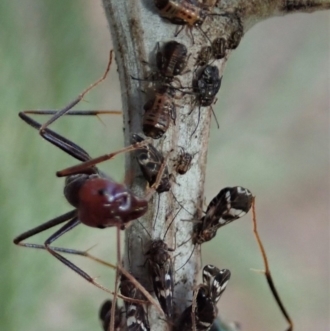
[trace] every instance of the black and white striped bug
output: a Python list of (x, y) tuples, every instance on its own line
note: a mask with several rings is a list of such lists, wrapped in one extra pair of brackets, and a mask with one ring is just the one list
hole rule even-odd
[[(102, 305), (99, 311), (99, 317), (101, 321), (103, 328), (104, 331), (108, 331), (109, 330), (111, 314), (112, 300), (106, 300)], [(122, 330), (125, 321), (124, 314), (125, 313), (123, 307), (118, 307), (116, 302), (115, 315), (114, 331), (118, 331)]]
[[(128, 331), (150, 331), (150, 327), (148, 322), (146, 313), (143, 305), (137, 303), (125, 302), (126, 316), (126, 323)], [(143, 300), (144, 298), (143, 294), (136, 288), (134, 284), (131, 283), (129, 279), (122, 275), (121, 278), (120, 287), (121, 293), (125, 296), (135, 299), (139, 299)]]
[[(136, 150), (136, 157), (143, 175), (148, 182), (151, 187), (156, 179), (159, 172), (161, 166), (164, 161), (163, 155), (151, 144), (147, 144), (143, 149)], [(159, 185), (156, 190), (159, 193), (169, 191), (171, 187), (169, 173), (167, 165), (166, 165)], [(137, 134), (133, 134), (131, 140), (134, 142), (141, 142), (145, 140)]]
[(203, 269), (203, 280), (204, 284), (208, 287), (209, 291), (209, 294), (212, 299), (214, 303), (217, 303), (219, 300), (226, 287), (231, 276), (231, 272), (227, 269), (219, 269), (213, 265), (209, 264), (210, 265), (206, 265)]
[(195, 305), (195, 309), (193, 309), (193, 305), (188, 306), (183, 312), (180, 317), (176, 329), (178, 331), (191, 331), (193, 327), (193, 318), (195, 319), (195, 323), (196, 331), (208, 331), (211, 327), (216, 317), (218, 312), (217, 308), (215, 304), (209, 295), (208, 287), (204, 285), (200, 285), (198, 289)]
[(193, 317), (195, 320), (196, 331), (209, 331), (218, 313), (216, 305), (225, 289), (230, 278), (230, 272), (227, 268), (221, 270), (212, 265), (206, 265), (203, 269), (203, 280), (204, 284), (200, 284), (197, 289), (196, 303), (186, 308), (179, 319), (177, 330), (184, 331), (192, 330), (193, 324)]
[(209, 203), (205, 216), (202, 217), (201, 222), (197, 223), (194, 229), (193, 243), (197, 244), (201, 244), (214, 238), (218, 229), (227, 224), (244, 216), (251, 208), (253, 199), (252, 193), (247, 189), (240, 186), (234, 187), (227, 187), (221, 190), (215, 198)]
[(170, 253), (175, 250), (169, 247), (162, 239), (152, 241), (146, 254), (148, 257), (148, 261), (150, 273), (152, 278), (153, 286), (156, 296), (164, 312), (168, 317), (172, 317), (173, 305), (173, 298), (174, 282), (173, 278), (174, 272), (173, 262)]
[[(173, 316), (173, 302), (174, 280), (174, 264), (170, 253), (176, 250), (172, 248), (169, 248), (165, 241), (166, 235), (178, 214), (179, 214), (182, 208), (182, 206), (176, 213), (167, 228), (162, 239), (151, 240), (148, 250), (145, 254), (147, 258), (146, 262), (148, 263), (149, 270), (152, 280), (154, 290), (157, 298), (165, 314), (170, 318)], [(144, 226), (143, 227), (151, 239), (151, 236), (147, 230)]]

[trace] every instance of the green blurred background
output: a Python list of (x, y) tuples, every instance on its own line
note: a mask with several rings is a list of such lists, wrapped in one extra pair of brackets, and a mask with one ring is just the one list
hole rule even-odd
[[(226, 69), (216, 109), (221, 128), (212, 127), (205, 192), (207, 202), (225, 186), (241, 185), (248, 187), (257, 197), (257, 210), (260, 232), (267, 250), (275, 282), (299, 331), (329, 330), (329, 66), (329, 13), (302, 14), (271, 19), (255, 26), (246, 36), (231, 58)], [(0, 2), (1, 116), (1, 187), (0, 232), (1, 236), (0, 329), (17, 331), (66, 330), (74, 331), (101, 330), (97, 316), (98, 307), (107, 295), (84, 281), (45, 252), (19, 248), (12, 244), (12, 239), (18, 234), (70, 209), (63, 196), (63, 181), (55, 178), (54, 172), (77, 162), (38, 137), (37, 132), (22, 122), (16, 114), (24, 109), (61, 108), (103, 73), (111, 46), (107, 24), (100, 1), (82, 0), (12, 0)], [(231, 269), (232, 279), (219, 307), (223, 318), (240, 322), (243, 331), (284, 330), (285, 324), (270, 294), (263, 276), (249, 270), (263, 268), (262, 261), (252, 234), (250, 218), (246, 217), (219, 231), (216, 239), (203, 246), (203, 262)], [(123, 145), (121, 116), (101, 118), (65, 118), (56, 123), (53, 128), (84, 147), (94, 156), (119, 147)], [(59, 240), (58, 245), (80, 249), (85, 249), (97, 244), (92, 253), (114, 262), (114, 232), (81, 227)], [(122, 109), (117, 74), (113, 66), (110, 78), (86, 97), (79, 109)], [(114, 272), (78, 257), (73, 260), (107, 286), (111, 286)], [(123, 179), (122, 157), (101, 166), (117, 180)], [(31, 241), (41, 243), (50, 233)]]

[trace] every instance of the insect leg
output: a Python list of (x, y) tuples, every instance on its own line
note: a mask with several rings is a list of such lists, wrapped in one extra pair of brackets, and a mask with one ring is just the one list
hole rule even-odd
[[(50, 237), (44, 243), (46, 250), (65, 265), (74, 271), (86, 280), (95, 286), (101, 289), (110, 294), (115, 295), (115, 293), (97, 282), (89, 275), (73, 263), (54, 250), (50, 244), (63, 235), (81, 223), (77, 218), (78, 217), (73, 217), (68, 223), (63, 226)], [(124, 296), (118, 294), (116, 295), (124, 300), (130, 301), (137, 302), (137, 300), (133, 300)], [(139, 303), (144, 303), (146, 301), (138, 300)], [(121, 271), (123, 270), (121, 267)]]
[[(63, 115), (68, 116), (95, 116), (108, 114), (117, 115), (122, 115), (122, 111), (112, 110), (70, 110)], [(22, 112), (25, 114), (46, 115), (53, 115), (57, 114), (58, 110), (54, 109), (48, 109), (46, 110), (26, 110)]]
[[(43, 138), (63, 151), (68, 154), (77, 159), (81, 161), (86, 161), (90, 159), (89, 154), (83, 149), (69, 140), (53, 131), (49, 129), (44, 130)], [(23, 112), (19, 112), (19, 117), (29, 125), (34, 128), (38, 130), (41, 128), (41, 124), (37, 122)]]
[(71, 102), (66, 106), (62, 109), (60, 110), (45, 123), (40, 128), (39, 132), (41, 136), (44, 136), (45, 129), (59, 118), (65, 114), (77, 104), (81, 101), (86, 94), (96, 86), (104, 80), (105, 80), (107, 76), (111, 66), (113, 54), (113, 50), (111, 50), (110, 53), (108, 64), (104, 73), (102, 77), (92, 84), (80, 94), (79, 94), (77, 98)]
[(293, 322), (285, 308), (280, 298), (274, 283), (272, 277), (266, 253), (257, 230), (256, 212), (255, 209), (255, 197), (253, 197), (252, 206), (253, 231), (259, 247), (264, 263), (265, 267), (265, 271), (264, 271), (267, 281), (267, 282), (274, 297), (276, 302), (289, 325), (289, 328), (285, 331), (292, 331), (293, 329)]
[(143, 147), (149, 143), (148, 140), (144, 140), (144, 141), (133, 144), (112, 153), (103, 155), (76, 165), (57, 172), (56, 175), (59, 177), (67, 176), (83, 172), (85, 170), (97, 164), (113, 158), (119, 154), (133, 151), (137, 149), (139, 149)]

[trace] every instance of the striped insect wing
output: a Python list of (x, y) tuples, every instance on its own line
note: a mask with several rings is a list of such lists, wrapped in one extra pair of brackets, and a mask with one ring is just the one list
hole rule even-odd
[(231, 276), (231, 272), (227, 269), (221, 269), (218, 273), (214, 278), (210, 287), (210, 294), (214, 302), (217, 303), (219, 300), (226, 287)]
[(154, 290), (162, 308), (167, 316), (170, 317), (172, 316), (173, 302), (172, 303), (173, 297), (174, 284), (173, 279), (173, 265), (172, 261), (167, 244), (161, 240), (157, 240), (152, 242), (150, 248), (147, 253), (149, 256), (148, 263), (149, 261), (149, 267), (152, 278)]
[[(225, 224), (232, 221), (237, 219), (243, 216), (251, 209), (253, 197), (252, 194), (249, 190), (244, 188), (240, 186), (229, 188), (224, 189), (224, 197), (227, 208), (226, 212), (223, 213), (221, 217), (225, 222)], [(221, 224), (221, 219), (220, 222)]]
[(230, 278), (231, 274), (229, 270), (227, 269), (221, 269), (221, 270), (213, 265), (209, 264), (210, 265), (206, 265), (203, 269), (203, 281), (209, 290), (210, 296), (214, 302), (215, 303), (219, 302), (220, 297), (224, 291)]
[(217, 315), (217, 309), (211, 298), (209, 297), (209, 293), (207, 287), (201, 286), (198, 291), (196, 302), (196, 308), (194, 312), (192, 312), (192, 304), (184, 310), (179, 319), (176, 330), (181, 331), (188, 331), (192, 330), (192, 318), (195, 318), (196, 331), (208, 331), (211, 327)]
[(204, 266), (202, 274), (203, 278), (203, 283), (210, 288), (214, 278), (220, 271), (220, 269), (213, 265), (209, 264), (205, 266)]
[[(108, 331), (109, 330), (111, 314), (112, 301), (110, 300), (106, 300), (102, 305), (99, 312), (99, 317), (102, 323), (103, 329), (104, 331)], [(114, 325), (115, 327), (115, 331), (120, 331), (121, 329), (123, 318), (122, 319), (123, 314), (122, 310), (118, 308), (117, 304), (116, 303), (115, 316), (115, 321)]]
[[(145, 311), (143, 306), (139, 304), (130, 302), (125, 302), (126, 314), (126, 323), (128, 331), (150, 331), (149, 324), (147, 320)], [(142, 299), (145, 297), (141, 293), (126, 277), (122, 275), (121, 280), (120, 287), (121, 293), (125, 296), (135, 299)]]
[(196, 327), (198, 331), (206, 331), (210, 329), (217, 315), (217, 309), (212, 299), (209, 295), (208, 289), (202, 286), (199, 290), (196, 300), (197, 305), (195, 314), (196, 318)]

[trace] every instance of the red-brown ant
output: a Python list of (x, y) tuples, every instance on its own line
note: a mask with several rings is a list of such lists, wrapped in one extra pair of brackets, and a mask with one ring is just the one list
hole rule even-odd
[[(111, 265), (92, 256), (86, 252), (63, 248), (50, 246), (54, 241), (81, 223), (92, 227), (103, 228), (115, 226), (119, 237), (119, 230), (125, 228), (129, 222), (138, 218), (145, 214), (148, 208), (148, 202), (155, 191), (162, 176), (165, 166), (165, 161), (159, 172), (159, 177), (144, 198), (139, 198), (128, 189), (125, 185), (117, 183), (88, 162), (91, 158), (87, 152), (77, 145), (53, 131), (47, 128), (43, 131), (45, 139), (80, 161), (87, 161), (87, 166), (83, 163), (78, 166), (79, 170), (71, 172), (66, 170), (64, 175), (60, 170), (59, 175), (66, 176), (64, 194), (68, 201), (75, 209), (40, 225), (28, 231), (23, 233), (14, 239), (15, 244), (25, 247), (45, 249), (60, 261), (77, 273), (89, 282), (109, 293), (114, 294), (114, 293), (95, 281), (92, 277), (60, 254), (58, 252), (86, 256), (104, 264)], [(28, 243), (23, 243), (22, 241), (64, 222), (68, 222), (58, 230), (45, 241), (44, 245)], [(110, 159), (121, 153), (131, 151), (144, 146), (146, 142), (131, 145), (116, 152), (108, 154), (102, 157), (102, 160)], [(20, 117), (28, 124), (38, 130), (42, 129), (40, 124), (23, 113), (19, 113)], [(145, 295), (149, 299), (155, 302), (146, 290), (140, 284), (139, 288)], [(118, 263), (118, 267), (123, 274), (128, 274)], [(118, 253), (117, 260), (120, 260), (120, 249), (118, 248)]]

